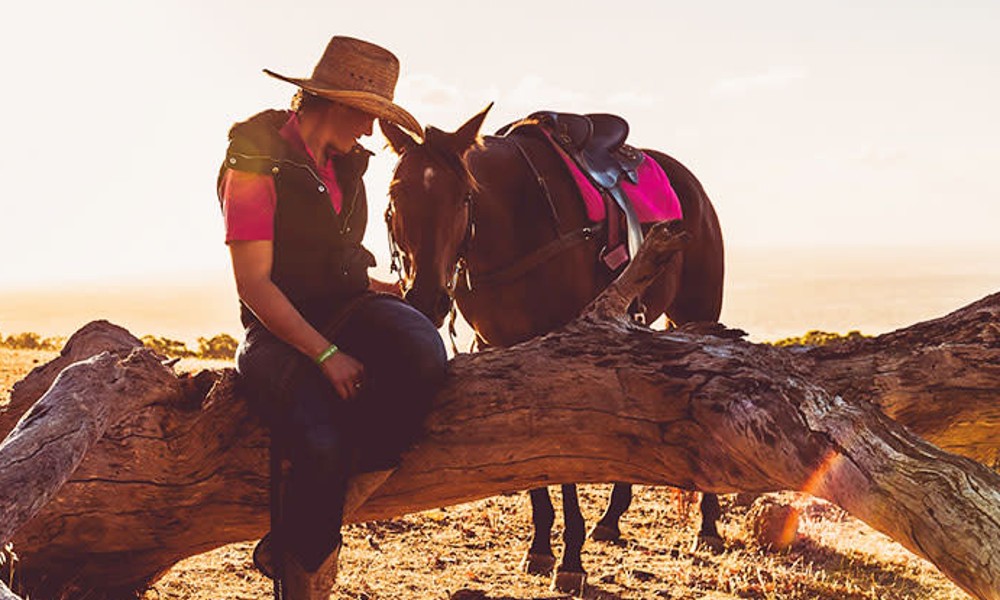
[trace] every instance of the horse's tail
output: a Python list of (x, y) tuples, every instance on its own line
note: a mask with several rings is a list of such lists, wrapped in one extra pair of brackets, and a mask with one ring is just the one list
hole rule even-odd
[(717, 214), (702, 184), (692, 172), (680, 162), (672, 157), (659, 151), (646, 149), (645, 153), (656, 161), (663, 168), (681, 203), (686, 231), (691, 235), (691, 239), (684, 251), (683, 262), (679, 291), (668, 311), (669, 318), (678, 324), (697, 321), (718, 321), (722, 306), (724, 275), (724, 250), (722, 233)]

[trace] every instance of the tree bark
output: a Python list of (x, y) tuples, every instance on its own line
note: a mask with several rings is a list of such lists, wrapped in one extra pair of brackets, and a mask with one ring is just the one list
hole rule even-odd
[[(1000, 293), (943, 318), (870, 340), (820, 349), (780, 349), (743, 341), (738, 333), (713, 324), (655, 333), (621, 319), (622, 310), (683, 240), (661, 227), (627, 271), (585, 314), (562, 330), (511, 348), (455, 357), (420, 442), (386, 483), (347, 517), (348, 522), (390, 517), (552, 483), (626, 481), (716, 492), (802, 490), (831, 501), (925, 557), (975, 598), (1000, 599), (1000, 476), (983, 465), (933, 446), (906, 427), (953, 451), (992, 464), (997, 462), (1000, 428), (995, 399), (1000, 383)], [(77, 444), (67, 454), (83, 456), (74, 472), (70, 461), (43, 483), (0, 502), (0, 515), (9, 520), (26, 587), (37, 598), (59, 597), (97, 590), (110, 596), (147, 585), (178, 560), (227, 543), (259, 537), (267, 529), (267, 436), (235, 391), (232, 370), (209, 371), (147, 386), (107, 383), (108, 372), (154, 383), (164, 369), (149, 350), (137, 349), (124, 331), (99, 323), (83, 329), (66, 344), (64, 363), (105, 346), (132, 353), (121, 359), (108, 355), (80, 367), (94, 387), (73, 387), (74, 377), (60, 377), (40, 400), (53, 406), (84, 401), (89, 410), (106, 410), (107, 429), (84, 455)], [(23, 413), (52, 381), (54, 367), (37, 369), (13, 390), (9, 413)], [(47, 415), (25, 419), (0, 448), (0, 466), (20, 455), (11, 443)], [(23, 513), (57, 489), (37, 515), (24, 523)], [(0, 467), (0, 490), (10, 489), (7, 469)]]
[(9, 588), (0, 580), (0, 600), (21, 600), (19, 597), (9, 590)]

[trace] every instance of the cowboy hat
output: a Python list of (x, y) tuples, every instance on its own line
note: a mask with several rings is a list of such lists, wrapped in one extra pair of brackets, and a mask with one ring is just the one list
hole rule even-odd
[(265, 73), (278, 79), (291, 83), (312, 94), (356, 108), (379, 118), (396, 124), (422, 136), (424, 131), (412, 115), (392, 101), (399, 70), (399, 61), (391, 52), (375, 44), (344, 36), (335, 36), (330, 41), (323, 55), (317, 64), (310, 78), (298, 78), (288, 77), (264, 68)]

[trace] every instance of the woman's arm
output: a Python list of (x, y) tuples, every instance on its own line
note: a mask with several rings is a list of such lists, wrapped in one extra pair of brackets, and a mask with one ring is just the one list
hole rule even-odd
[[(273, 263), (273, 242), (269, 240), (253, 240), (249, 241), (233, 241), (229, 243), (231, 258), (239, 297), (253, 312), (266, 328), (279, 338), (313, 360), (332, 344), (306, 321), (287, 297), (273, 282), (270, 277)], [(342, 351), (338, 351), (318, 365), (342, 398), (349, 399), (356, 395), (364, 376), (363, 365)]]

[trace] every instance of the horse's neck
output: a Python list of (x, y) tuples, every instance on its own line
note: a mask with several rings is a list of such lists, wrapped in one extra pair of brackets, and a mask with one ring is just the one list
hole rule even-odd
[[(544, 176), (548, 197), (522, 154), (507, 140), (488, 139), (486, 147), (470, 157), (470, 166), (481, 185), (481, 191), (473, 206), (476, 234), (469, 246), (467, 260), (472, 288), (458, 287), (456, 298), (463, 314), (485, 340), (500, 347), (513, 344), (561, 326), (590, 299), (588, 282), (598, 272), (587, 264), (585, 253), (597, 251), (580, 243), (564, 244), (577, 238), (566, 234), (579, 231), (589, 223), (579, 195), (558, 155), (536, 140), (525, 140), (525, 150), (532, 159), (538, 172)], [(558, 225), (553, 216), (553, 212), (558, 214)]]
[(480, 186), (480, 191), (474, 199), (473, 215), (476, 231), (469, 250), (470, 269), (486, 272), (502, 268), (554, 239), (557, 235), (552, 222), (551, 211), (538, 182), (524, 158), (507, 138), (489, 138), (484, 140), (486, 146), (470, 155), (470, 167)]
[[(543, 142), (531, 139), (518, 140), (526, 153), (519, 150), (509, 138), (486, 137), (482, 148), (473, 152), (469, 159), (470, 167), (480, 186), (480, 191), (474, 200), (473, 211), (476, 233), (469, 249), (470, 266), (481, 271), (502, 268), (551, 242), (582, 218), (584, 213), (568, 176), (554, 160), (558, 158)], [(545, 180), (545, 186), (541, 185), (527, 159), (525, 153)]]

